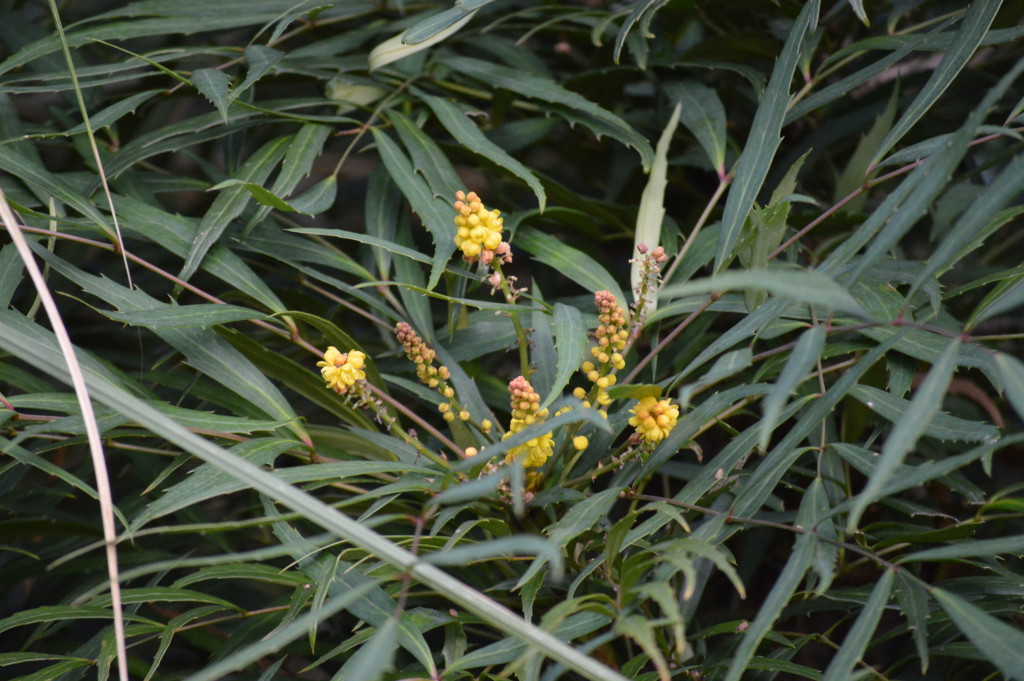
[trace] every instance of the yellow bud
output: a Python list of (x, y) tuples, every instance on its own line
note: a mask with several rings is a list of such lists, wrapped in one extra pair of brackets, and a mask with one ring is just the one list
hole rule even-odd
[(597, 357), (601, 352), (601, 350), (600, 346), (595, 346), (591, 348), (591, 352), (592, 356)]
[(602, 389), (608, 388), (611, 383), (608, 376), (604, 376), (599, 378), (596, 382), (598, 386)]
[(449, 411), (450, 407), (451, 406), (447, 403), (442, 403), (438, 405), (438, 411), (442, 413), (443, 414)]
[(464, 451), (465, 455), (467, 458), (475, 456), (478, 454), (478, 449), (474, 447), (467, 447)]
[(579, 399), (584, 399), (587, 393), (582, 387), (576, 387), (573, 392), (574, 396)]
[(584, 436), (576, 436), (573, 440), (573, 445), (577, 450), (582, 451), (586, 449), (589, 443), (588, 438)]
[(454, 389), (450, 387), (446, 387), (442, 392), (443, 396), (451, 400), (454, 396)]
[(610, 374), (607, 376), (608, 382), (609, 380), (609, 385), (613, 385), (617, 382), (617, 378), (615, 374)]
[(488, 432), (493, 428), (493, 423), (489, 419), (485, 419), (481, 422), (481, 426), (484, 432)]
[(608, 363), (610, 358), (609, 357), (606, 353), (602, 352), (598, 355), (597, 359), (600, 363), (604, 364)]
[(455, 413), (450, 411), (448, 411), (443, 414), (443, 419), (447, 422), (453, 422), (455, 419)]
[(587, 373), (587, 379), (593, 382), (597, 382), (600, 377), (598, 372), (595, 369)]
[(596, 368), (594, 364), (590, 361), (586, 361), (582, 363), (581, 368), (584, 372), (588, 372), (592, 371)]
[(458, 416), (461, 421), (465, 421), (469, 420), (470, 416), (469, 412), (464, 410), (459, 412)]

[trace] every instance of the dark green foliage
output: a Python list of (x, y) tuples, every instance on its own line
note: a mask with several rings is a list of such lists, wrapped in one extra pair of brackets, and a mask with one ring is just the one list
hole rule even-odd
[[(530, 680), (1024, 679), (1024, 523), (1021, 209), (1024, 185), (1024, 4), (1018, 0), (883, 2), (675, 1), (536, 3), (502, 0), (411, 3), (268, 0), (200, 0), (64, 3), (0, 0), (0, 189), (13, 211), (0, 252), (0, 671), (2, 679), (147, 679)], [(474, 191), (501, 213), (513, 256), (496, 285), (487, 270), (457, 257), (454, 192)], [(601, 332), (593, 294), (609, 290), (628, 309), (639, 284), (642, 304), (603, 416), (584, 363)], [(107, 504), (88, 442), (93, 422), (100, 433), (112, 491), (127, 668), (120, 667), (101, 510)], [(327, 391), (316, 366), (328, 346), (366, 353), (364, 402)], [(31, 250), (71, 337), (95, 414), (82, 414), (65, 357), (24, 259)], [(392, 329), (406, 321), (447, 366), (454, 401), (422, 383)], [(639, 400), (671, 399), (681, 416), (663, 441), (645, 446), (628, 421)], [(508, 382), (527, 373), (549, 418), (511, 433)], [(541, 468), (502, 463), (550, 434), (554, 454)], [(646, 278), (637, 244), (665, 249), (659, 280)]]

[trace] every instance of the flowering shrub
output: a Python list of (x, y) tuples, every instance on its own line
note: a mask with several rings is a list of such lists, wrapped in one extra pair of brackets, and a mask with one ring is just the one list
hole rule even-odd
[(0, 33), (0, 219), (10, 240), (0, 243), (0, 677), (7, 679), (355, 679), (361, 681), (683, 681), (1022, 679), (1020, 447), (1024, 412), (1019, 241), (1024, 55), (1019, 3), (989, 1), (688, 3), (302, 2), (287, 0), (25, 2), (6, 3)]

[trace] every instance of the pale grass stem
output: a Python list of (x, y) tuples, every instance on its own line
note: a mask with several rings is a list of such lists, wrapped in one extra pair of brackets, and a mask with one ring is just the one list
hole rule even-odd
[(29, 246), (2, 191), (0, 191), (0, 216), (37, 291), (61, 350), (62, 358), (66, 364), (82, 414), (96, 477), (96, 486), (99, 497), (101, 519), (105, 543), (120, 681), (129, 681), (116, 547), (117, 535), (114, 520), (112, 496), (101, 437), (84, 378), (68, 333), (41, 271), (32, 254)]

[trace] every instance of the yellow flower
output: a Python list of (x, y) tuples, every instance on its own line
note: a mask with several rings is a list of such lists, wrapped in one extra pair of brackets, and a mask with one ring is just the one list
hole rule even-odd
[(629, 420), (629, 424), (635, 427), (637, 433), (648, 442), (656, 444), (665, 438), (676, 424), (679, 414), (679, 408), (667, 399), (659, 400), (652, 396), (647, 396), (640, 400), (630, 411), (633, 415)]
[(582, 451), (586, 449), (589, 443), (589, 441), (587, 437), (581, 435), (574, 437), (573, 441), (573, 445), (576, 450)]
[[(502, 438), (504, 439), (535, 423), (543, 423), (548, 415), (548, 410), (539, 408), (540, 397), (526, 378), (520, 375), (509, 383), (509, 389), (512, 412), (512, 417), (509, 429)], [(517, 460), (525, 467), (539, 467), (544, 465), (553, 452), (553, 436), (551, 432), (547, 432), (521, 445), (511, 448), (505, 458), (506, 464)]]
[[(510, 449), (505, 458), (506, 463), (519, 462), (525, 467), (542, 467), (553, 453), (554, 440), (551, 431), (529, 440), (523, 444)], [(525, 419), (512, 419), (509, 431), (502, 437), (504, 439), (524, 429), (529, 425)]]
[(347, 353), (341, 353), (336, 347), (330, 346), (325, 353), (323, 361), (317, 363), (317, 367), (321, 367), (321, 374), (329, 389), (333, 389), (340, 394), (344, 393), (358, 381), (365, 380), (366, 376), (363, 370), (366, 357), (365, 353), (357, 350), (352, 350)]
[(510, 252), (507, 244), (503, 243), (502, 237), (503, 221), (498, 210), (487, 210), (475, 192), (466, 193), (459, 190), (456, 195), (457, 199), (454, 204), (457, 214), (454, 220), (457, 228), (457, 233), (454, 240), (456, 245), (463, 253), (463, 258), (468, 262), (482, 261), (484, 265), (489, 265), (497, 254), (507, 262), (511, 261)]

